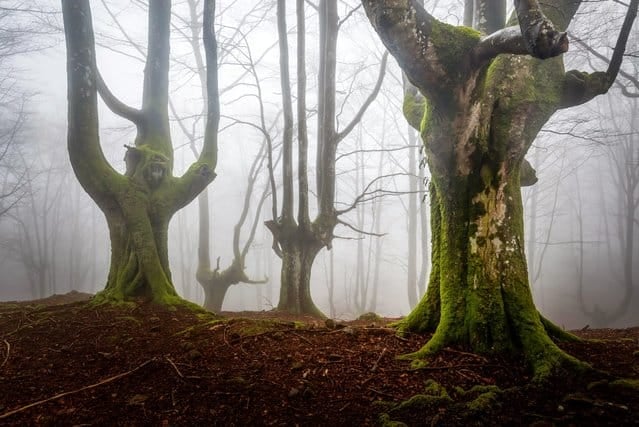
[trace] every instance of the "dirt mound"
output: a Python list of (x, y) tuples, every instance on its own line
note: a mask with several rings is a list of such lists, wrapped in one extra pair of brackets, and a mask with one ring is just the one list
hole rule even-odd
[(46, 298), (24, 301), (10, 301), (2, 304), (7, 304), (25, 306), (50, 306), (74, 303), (75, 302), (87, 301), (94, 296), (93, 294), (85, 293), (73, 290), (65, 294), (55, 294)]
[[(433, 359), (426, 369), (416, 371), (396, 356), (417, 350), (429, 338), (418, 334), (399, 338), (383, 319), (368, 319), (333, 326), (319, 319), (273, 318), (273, 312), (230, 314), (224, 317), (199, 314), (184, 309), (170, 310), (152, 305), (93, 307), (82, 301), (64, 305), (32, 305), (0, 304), (0, 424), (7, 425), (319, 425), (374, 425), (383, 420), (401, 420), (411, 425), (571, 425), (636, 425), (639, 412), (639, 395), (630, 382), (612, 384), (611, 379), (597, 374), (578, 378), (557, 378), (543, 387), (531, 386), (529, 373), (521, 359), (480, 356), (449, 348)], [(561, 345), (566, 351), (615, 376), (639, 380), (639, 328), (603, 331), (596, 337), (612, 340)]]

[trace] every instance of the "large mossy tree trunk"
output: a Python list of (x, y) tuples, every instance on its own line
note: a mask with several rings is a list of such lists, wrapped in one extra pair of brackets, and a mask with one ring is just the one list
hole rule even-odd
[[(433, 228), (432, 272), (426, 296), (400, 325), (403, 330), (435, 332), (429, 342), (411, 357), (421, 359), (449, 345), (459, 345), (476, 352), (522, 351), (538, 378), (564, 367), (584, 366), (559, 349), (550, 336), (570, 338), (539, 314), (535, 307), (529, 285), (524, 247), (523, 216), (520, 187), (534, 183), (536, 179), (524, 156), (541, 128), (556, 110), (585, 102), (598, 94), (606, 93), (619, 69), (590, 75), (574, 71), (565, 73), (562, 58), (542, 59), (556, 56), (567, 49), (567, 39), (556, 29), (565, 30), (580, 2), (556, 0), (546, 8), (544, 17), (536, 1), (516, 1), (516, 10), (520, 23), (513, 19), (512, 26), (502, 30), (479, 15), (473, 20), (488, 26), (481, 29), (487, 36), (465, 27), (454, 27), (440, 22), (423, 10), (416, 0), (362, 0), (368, 17), (388, 49), (396, 58), (409, 80), (419, 91), (406, 91), (404, 112), (409, 123), (421, 131), (432, 181), (430, 190)], [(625, 23), (614, 57), (621, 56), (630, 27)], [(489, 2), (476, 8), (474, 13), (494, 13)]]
[[(72, 166), (80, 183), (104, 213), (109, 227), (112, 253), (110, 269), (105, 289), (96, 296), (96, 301), (119, 301), (135, 298), (140, 298), (166, 304), (182, 303), (172, 283), (168, 257), (168, 226), (173, 215), (192, 200), (214, 179), (217, 156), (217, 130), (219, 119), (219, 106), (217, 92), (216, 45), (212, 23), (215, 11), (214, 2), (207, 0), (204, 7), (205, 32), (203, 32), (207, 63), (211, 64), (207, 72), (208, 91), (206, 132), (200, 157), (182, 177), (173, 177), (173, 155), (168, 112), (168, 97), (169, 45), (171, 0), (155, 0), (149, 4), (149, 23), (147, 64), (145, 68), (142, 107), (137, 109), (125, 105), (110, 92), (97, 71), (90, 5), (88, 0), (62, 0), (67, 54), (68, 94), (68, 149)], [(128, 146), (125, 157), (126, 169), (124, 174), (119, 173), (106, 161), (100, 145), (97, 100), (98, 91), (110, 110), (137, 125), (137, 135), (133, 146)]]

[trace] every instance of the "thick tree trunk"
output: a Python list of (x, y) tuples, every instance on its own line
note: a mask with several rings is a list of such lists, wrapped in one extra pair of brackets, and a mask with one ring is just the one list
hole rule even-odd
[(535, 183), (534, 173), (524, 158), (538, 132), (556, 110), (584, 103), (609, 89), (618, 72), (639, 1), (632, 0), (607, 71), (589, 74), (573, 70), (566, 72), (560, 54), (569, 48), (565, 31), (581, 1), (555, 2), (541, 6), (536, 0), (515, 2), (515, 16), (510, 27), (499, 30), (502, 25), (485, 19), (488, 4), (502, 14), (503, 2), (475, 2), (473, 12), (476, 22), (486, 22), (484, 31), (495, 32), (486, 37), (466, 28), (456, 28), (442, 23), (429, 14), (414, 0), (361, 0), (367, 16), (385, 44), (398, 61), (408, 79), (428, 102), (423, 102), (412, 91), (407, 91), (403, 111), (410, 124), (421, 131), (434, 187), (433, 222), (439, 221), (433, 235), (433, 280), (425, 297), (401, 326), (407, 329), (430, 329), (436, 308), (434, 285), (439, 289), (439, 322), (433, 338), (417, 353), (418, 357), (429, 355), (450, 344), (460, 345), (479, 352), (491, 352), (515, 349), (522, 351), (538, 378), (566, 365), (584, 366), (556, 346), (549, 335), (567, 338), (567, 334), (540, 316), (533, 303), (528, 281), (523, 236), (523, 218), (520, 185)]
[[(127, 298), (138, 297), (166, 303), (169, 298), (178, 296), (173, 286), (168, 265), (168, 255), (166, 245), (162, 241), (168, 230), (168, 221), (158, 221), (154, 226), (146, 215), (141, 214), (137, 221), (126, 220), (121, 214), (107, 214), (107, 221), (109, 226), (112, 248), (110, 271), (105, 289), (99, 296), (120, 300)], [(141, 229), (132, 229), (136, 222), (144, 227)]]
[(284, 311), (297, 314), (308, 314), (320, 317), (325, 317), (322, 313), (315, 305), (311, 297), (310, 284), (311, 272), (313, 263), (322, 246), (321, 244), (311, 239), (301, 239), (297, 238), (288, 241), (282, 244), (282, 259), (281, 280), (280, 297), (278, 306), (278, 310)]
[(215, 313), (219, 313), (222, 309), (222, 306), (227, 292), (231, 285), (230, 283), (222, 283), (210, 282), (205, 285), (200, 282), (204, 291), (205, 297), (203, 307), (207, 310)]
[(488, 181), (485, 167), (483, 176), (470, 176), (466, 179), (458, 179), (450, 186), (441, 181), (446, 181), (434, 176), (433, 213), (434, 231), (440, 230), (433, 238), (433, 272), (427, 293), (420, 304), (406, 319), (402, 327), (409, 330), (432, 331), (436, 324), (435, 335), (415, 356), (422, 357), (430, 355), (448, 345), (455, 344), (476, 352), (485, 353), (519, 350), (525, 354), (537, 375), (543, 375), (566, 363), (577, 366), (578, 362), (561, 351), (551, 339), (539, 314), (534, 305), (529, 285), (524, 251), (523, 220), (518, 169), (514, 169), (508, 174), (503, 174), (504, 167), (500, 166)]
[[(549, 60), (544, 63), (534, 59), (524, 61), (515, 57), (503, 57), (495, 61), (484, 76), (480, 73), (468, 87), (480, 88), (468, 95), (466, 101), (447, 111), (434, 113), (427, 106), (422, 131), (432, 177), (431, 198), (433, 241), (431, 281), (426, 295), (401, 326), (405, 330), (430, 331), (436, 326), (434, 336), (415, 356), (425, 357), (450, 344), (460, 345), (472, 351), (483, 353), (517, 350), (525, 354), (536, 373), (542, 375), (566, 363), (577, 366), (577, 361), (561, 351), (550, 338), (534, 305), (529, 286), (524, 246), (520, 174), (523, 156), (541, 126), (554, 111), (560, 87), (553, 80), (537, 81), (532, 98), (502, 99), (525, 89), (504, 83), (506, 75), (516, 79), (544, 74), (548, 76), (561, 70), (559, 60)], [(455, 138), (453, 144), (443, 144), (451, 135)], [(449, 166), (451, 159), (455, 161), (453, 169)]]

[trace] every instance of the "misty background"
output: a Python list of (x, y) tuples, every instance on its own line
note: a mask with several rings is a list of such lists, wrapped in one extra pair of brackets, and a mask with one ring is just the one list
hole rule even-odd
[[(557, 113), (542, 131), (526, 157), (537, 170), (538, 184), (524, 189), (526, 245), (532, 290), (538, 310), (565, 328), (631, 326), (639, 323), (639, 34), (635, 31), (631, 36), (618, 82), (607, 94), (579, 107)], [(0, 0), (0, 300), (29, 300), (74, 291), (94, 293), (104, 288), (110, 257), (108, 231), (102, 213), (81, 188), (71, 170), (66, 149), (66, 72), (64, 40), (58, 2)], [(348, 207), (367, 188), (376, 194), (344, 217), (349, 226), (338, 226), (332, 251), (323, 250), (314, 264), (311, 293), (317, 306), (330, 317), (352, 318), (370, 310), (385, 316), (402, 316), (410, 311), (408, 295), (427, 274), (430, 239), (427, 187), (428, 171), (420, 167), (419, 138), (402, 117), (402, 81), (398, 65), (390, 61), (381, 91), (357, 127), (338, 148), (337, 206)], [(261, 100), (267, 126), (276, 146), (282, 127), (275, 2), (217, 1), (222, 120), (217, 178), (209, 187), (211, 222), (211, 254), (223, 267), (232, 260), (233, 229), (239, 218), (254, 157), (260, 155), (264, 137), (259, 130)], [(92, 0), (98, 67), (110, 89), (128, 105), (140, 105), (146, 38), (146, 3), (138, 0)], [(348, 122), (373, 88), (384, 50), (356, 1), (338, 1), (342, 24), (338, 41), (338, 121)], [(175, 175), (181, 175), (194, 158), (186, 132), (204, 126), (200, 117), (203, 99), (189, 37), (190, 14), (186, 1), (174, 1), (173, 12), (171, 91), (173, 144), (176, 148)], [(278, 305), (280, 261), (271, 248), (272, 236), (262, 223), (270, 218), (270, 198), (259, 211), (257, 202), (268, 182), (268, 171), (258, 172), (248, 220), (260, 219), (246, 262), (250, 278), (268, 278), (267, 284), (231, 286), (223, 310), (268, 310)], [(585, 69), (604, 69), (626, 9), (612, 1), (586, 3), (569, 31), (572, 46), (566, 56), (568, 65)], [(198, 229), (197, 203), (190, 204), (172, 219), (169, 240), (170, 262), (177, 293), (199, 304), (204, 294), (196, 280)], [(124, 171), (124, 144), (132, 144), (135, 129), (100, 104), (101, 143), (107, 158), (118, 171)], [(438, 18), (455, 25), (461, 23), (463, 1), (430, 1), (425, 4)], [(317, 58), (317, 13), (307, 7), (307, 58)], [(307, 63), (309, 109), (317, 98), (317, 62)], [(314, 165), (316, 116), (309, 111), (311, 173)]]

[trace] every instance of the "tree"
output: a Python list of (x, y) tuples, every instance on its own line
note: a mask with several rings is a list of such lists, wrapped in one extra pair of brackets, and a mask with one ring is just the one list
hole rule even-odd
[(317, 6), (320, 26), (320, 52), (318, 82), (316, 184), (318, 213), (312, 221), (309, 208), (308, 145), (306, 94), (306, 53), (304, 0), (297, 0), (297, 96), (298, 186), (298, 207), (296, 216), (294, 204), (293, 151), (293, 107), (289, 68), (288, 41), (285, 0), (278, 0), (277, 10), (283, 114), (284, 118), (282, 167), (283, 175), (281, 215), (277, 215), (277, 198), (272, 161), (269, 162), (272, 186), (273, 218), (265, 223), (274, 237), (273, 249), (282, 259), (280, 298), (277, 308), (283, 311), (323, 316), (312, 300), (310, 289), (311, 268), (317, 255), (323, 247), (331, 249), (334, 229), (338, 225), (340, 212), (335, 209), (336, 169), (336, 154), (339, 143), (351, 133), (379, 92), (385, 71), (386, 55), (383, 57), (379, 75), (374, 88), (350, 121), (340, 131), (336, 127), (336, 96), (337, 40), (340, 27), (353, 13), (349, 13), (340, 22), (336, 1), (321, 0)]
[[(257, 201), (257, 207), (249, 233), (241, 249), (240, 240), (242, 230), (250, 210), (256, 183), (265, 162), (266, 139), (264, 140), (259, 151), (253, 160), (248, 177), (243, 205), (237, 222), (233, 229), (233, 259), (226, 269), (221, 270), (219, 256), (215, 268), (211, 269), (210, 242), (211, 231), (208, 188), (204, 189), (198, 197), (198, 262), (196, 278), (204, 291), (204, 308), (214, 312), (221, 311), (225, 296), (231, 286), (239, 283), (256, 284), (264, 284), (268, 280), (254, 280), (249, 278), (246, 272), (245, 261), (254, 238), (262, 207), (268, 195), (268, 187), (264, 189)], [(186, 65), (186, 71), (195, 74), (199, 81), (203, 99), (206, 99), (206, 65), (203, 60), (199, 38), (202, 27), (196, 0), (187, 0), (186, 5), (189, 11), (188, 18), (180, 18), (182, 26), (174, 26), (175, 31), (185, 38), (193, 51), (194, 65)], [(261, 17), (256, 22), (261, 23), (264, 16), (271, 8), (258, 3), (246, 14), (229, 39), (219, 38), (224, 46), (219, 57), (220, 64), (226, 62), (228, 56), (237, 56), (238, 44), (234, 39), (239, 38), (243, 40), (257, 24), (251, 23), (247, 25), (246, 21), (256, 10), (263, 9)], [(200, 155), (195, 142), (201, 138), (196, 126), (189, 126), (186, 119), (178, 114), (172, 102), (170, 104), (171, 110), (188, 142), (190, 148), (196, 158)], [(256, 62), (253, 58), (250, 47), (245, 45), (247, 63), (242, 65), (245, 70), (242, 76), (248, 75), (254, 78), (260, 103), (262, 103), (260, 82), (256, 70)], [(262, 126), (256, 126), (266, 138), (270, 138), (269, 129), (266, 128), (263, 108), (261, 110)], [(207, 114), (203, 104), (203, 111), (194, 118), (195, 122)], [(229, 88), (220, 88), (220, 93)], [(233, 83), (237, 84), (242, 79), (238, 79)], [(180, 64), (184, 60), (175, 60)]]
[(23, 161), (20, 150), (23, 141), (27, 139), (25, 133), (28, 128), (28, 108), (31, 95), (22, 88), (18, 73), (11, 61), (18, 56), (41, 49), (47, 46), (45, 37), (48, 33), (45, 20), (52, 16), (52, 12), (38, 9), (31, 1), (5, 1), (0, 7), (0, 219), (10, 212), (25, 195), (26, 178), (29, 166)]
[[(612, 274), (610, 288), (620, 287), (623, 293), (617, 305), (612, 309), (607, 309), (595, 303), (591, 309), (585, 302), (583, 279), (578, 282), (578, 292), (581, 309), (597, 327), (607, 327), (627, 314), (631, 307), (636, 286), (635, 272), (636, 258), (635, 242), (639, 208), (639, 147), (636, 129), (639, 118), (639, 97), (628, 96), (628, 91), (625, 95), (609, 102), (609, 112), (602, 114), (606, 124), (612, 127), (615, 132), (607, 145), (609, 170), (615, 190), (608, 192), (613, 201), (611, 210), (615, 219), (613, 223), (613, 236), (606, 236), (617, 244), (615, 262), (612, 268), (621, 274)], [(601, 203), (605, 206), (606, 193), (602, 192)], [(619, 111), (628, 111), (628, 116), (620, 115)], [(581, 258), (583, 258), (583, 248), (581, 248)]]
[(562, 367), (583, 365), (560, 350), (550, 337), (569, 338), (567, 334), (541, 316), (534, 305), (528, 280), (524, 246), (521, 186), (535, 183), (534, 170), (523, 158), (540, 129), (556, 110), (584, 103), (608, 90), (617, 76), (628, 36), (636, 15), (637, 0), (631, 1), (608, 70), (591, 74), (575, 70), (565, 72), (561, 53), (568, 50), (568, 38), (564, 32), (580, 5), (581, 1), (557, 0), (540, 5), (536, 0), (516, 0), (514, 16), (506, 28), (506, 1), (466, 1), (468, 16), (472, 16), (476, 28), (454, 27), (441, 22), (428, 13), (414, 0), (362, 0), (368, 18), (384, 43), (422, 97), (405, 96), (404, 112), (412, 127), (420, 128), (431, 176), (432, 272), (426, 295), (400, 326), (403, 330), (436, 332), (426, 345), (409, 357), (420, 358), (427, 357), (447, 345), (458, 344), (477, 352), (522, 351), (538, 379)]
[(218, 256), (216, 268), (211, 270), (209, 247), (209, 238), (210, 234), (208, 204), (208, 199), (206, 191), (202, 193), (206, 196), (199, 200), (199, 231), (197, 280), (204, 289), (205, 299), (203, 306), (208, 310), (215, 312), (221, 311), (225, 296), (230, 286), (240, 283), (253, 284), (265, 284), (269, 279), (258, 280), (250, 279), (245, 271), (245, 261), (251, 245), (254, 239), (262, 208), (268, 194), (266, 187), (258, 201), (256, 210), (249, 233), (243, 245), (240, 249), (240, 234), (248, 215), (252, 196), (258, 175), (264, 162), (265, 142), (259, 154), (254, 158), (249, 175), (242, 210), (233, 231), (233, 260), (228, 267), (220, 271), (220, 260)]
[[(100, 293), (98, 300), (122, 300), (139, 297), (167, 304), (182, 302), (173, 286), (168, 261), (168, 225), (173, 214), (190, 202), (214, 179), (217, 159), (217, 133), (219, 121), (219, 104), (217, 88), (217, 58), (214, 28), (215, 0), (205, 0), (203, 37), (207, 64), (207, 116), (203, 146), (198, 159), (181, 178), (173, 176), (173, 151), (169, 126), (168, 97), (169, 44), (171, 5), (170, 0), (155, 0), (149, 3), (148, 22), (148, 47), (144, 77), (142, 108), (136, 109), (124, 104), (112, 94), (98, 73), (95, 56), (95, 46), (89, 0), (63, 0), (62, 4), (67, 52), (68, 110), (68, 149), (72, 167), (79, 182), (104, 213), (109, 227), (112, 251), (110, 269), (105, 289)], [(127, 146), (125, 157), (126, 169), (124, 174), (118, 172), (106, 161), (100, 145), (98, 121), (97, 98), (98, 91), (109, 108), (115, 113), (130, 121), (136, 126), (137, 135), (133, 146)]]

